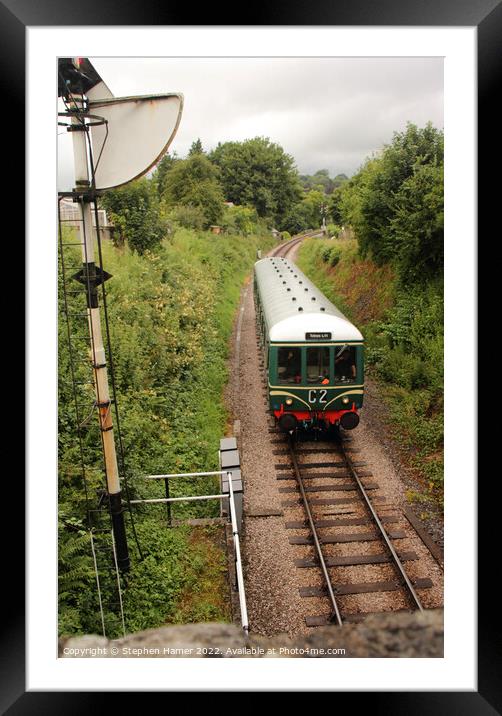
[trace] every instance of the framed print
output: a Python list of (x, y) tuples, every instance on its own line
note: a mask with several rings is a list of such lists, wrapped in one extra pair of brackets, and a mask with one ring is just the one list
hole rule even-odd
[[(502, 709), (497, 664), (500, 660), (500, 646), (491, 620), (497, 611), (485, 571), (477, 566), (480, 556), (489, 550), (495, 518), (495, 503), (487, 498), (485, 485), (478, 491), (476, 480), (476, 314), (476, 211), (485, 222), (492, 212), (494, 184), (479, 192), (476, 206), (476, 171), (482, 181), (487, 175), (487, 154), (480, 151), (476, 158), (476, 129), (481, 137), (498, 136), (493, 105), (497, 92), (500, 63), (499, 39), (502, 28), (502, 10), (497, 0), (466, 6), (456, 3), (439, 2), (426, 8), (416, 3), (383, 3), (379, 6), (361, 1), (340, 9), (323, 2), (304, 8), (297, 5), (275, 6), (266, 11), (244, 10), (245, 23), (215, 22), (202, 7), (197, 25), (185, 25), (186, 12), (148, 2), (123, 5), (113, 2), (99, 8), (92, 3), (73, 7), (59, 2), (42, 5), (27, 1), (7, 0), (0, 5), (3, 66), (10, 68), (4, 82), (10, 117), (27, 113), (26, 177), (21, 154), (9, 170), (11, 186), (26, 185), (27, 273), (27, 370), (26, 593), (26, 615), (23, 606), (23, 557), (18, 538), (8, 552), (9, 616), (2, 628), (2, 708), (6, 713), (17, 714), (58, 708), (83, 713), (95, 708), (95, 691), (335, 691), (347, 698), (370, 696), (384, 713), (444, 713), (450, 709), (465, 713), (494, 714)], [(56, 459), (53, 427), (57, 419), (57, 403), (54, 399), (57, 323), (54, 314), (57, 269), (54, 264), (53, 233), (58, 231), (54, 205), (57, 169), (53, 125), (57, 98), (54, 94), (58, 58), (72, 58), (79, 54), (90, 60), (113, 95), (95, 99), (92, 116), (107, 112), (107, 124), (115, 122), (114, 100), (122, 102), (118, 112), (128, 114), (127, 100), (136, 101), (138, 94), (161, 93), (158, 89), (129, 90), (126, 74), (135, 61), (163, 59), (181, 60), (209, 83), (227, 61), (242, 69), (240, 79), (237, 70), (232, 81), (245, 85), (245, 61), (267, 61), (298, 58), (316, 62), (316, 72), (327, 59), (387, 57), (414, 60), (423, 56), (444, 61), (445, 210), (445, 244), (452, 263), (445, 262), (445, 324), (451, 341), (446, 348), (447, 367), (445, 382), (447, 404), (445, 510), (447, 527), (445, 531), (445, 656), (427, 653), (425, 658), (382, 659), (377, 658), (321, 659), (236, 658), (172, 659), (69, 659), (58, 656), (57, 634), (53, 628), (57, 621), (57, 501)], [(294, 400), (321, 401), (342, 374), (347, 395), (359, 389), (362, 366), (358, 351), (360, 333), (336, 340), (334, 323), (320, 322), (308, 325), (296, 338), (298, 354), (280, 348), (266, 359), (278, 382), (268, 389), (275, 394), (286, 393)], [(153, 145), (135, 163), (130, 157), (134, 177), (147, 173), (172, 151), (188, 156), (197, 154), (196, 135), (192, 144), (182, 131), (184, 117), (188, 117), (186, 100), (165, 117), (173, 125), (168, 138), (150, 136)], [(184, 319), (185, 336), (192, 334), (191, 350), (198, 350), (195, 312), (209, 311), (210, 297), (208, 292), (205, 305), (191, 302)], [(94, 129), (93, 143), (103, 142), (100, 172), (109, 187), (125, 182), (124, 174), (112, 174), (105, 152), (107, 136)], [(241, 118), (240, 134), (228, 137), (237, 144), (267, 131)], [(166, 224), (180, 220), (195, 222), (201, 220), (189, 202), (190, 211), (175, 214), (171, 206), (165, 209)], [(465, 371), (451, 361), (461, 330), (466, 331)], [(415, 73), (411, 63), (407, 90), (411, 99), (428, 70), (428, 65)], [(217, 246), (224, 219), (218, 212), (204, 226)], [(171, 72), (166, 94), (183, 93), (184, 87), (178, 87), (173, 65), (164, 65)], [(126, 422), (126, 434), (144, 435), (149, 422), (140, 423)], [(158, 501), (170, 502), (168, 478), (159, 483)], [(199, 106), (200, 123), (211, 128), (211, 106), (208, 98), (207, 113)], [(105, 72), (113, 76), (112, 59), (123, 59), (122, 68), (114, 78), (118, 91)], [(307, 88), (309, 73), (298, 70), (298, 93)], [(216, 131), (207, 148), (215, 158), (219, 146)], [(252, 110), (253, 98), (242, 91), (238, 101)], [(322, 163), (322, 158), (303, 171), (304, 176), (313, 176)], [(391, 82), (390, 73), (374, 82), (375, 91)], [(221, 481), (221, 490), (238, 489), (238, 480)], [(107, 210), (119, 224), (120, 206), (109, 204)], [(239, 200), (227, 196), (225, 212), (239, 207)], [(225, 450), (233, 445), (219, 448), (220, 474), (224, 473)], [(139, 504), (146, 495), (134, 485), (132, 500)], [(172, 472), (187, 474), (187, 464), (181, 460)], [(265, 625), (257, 632), (256, 649), (267, 633)], [(466, 132), (463, 157), (459, 155), (462, 131)], [(462, 173), (462, 158), (466, 172), (461, 183), (452, 175)], [(205, 466), (197, 464), (190, 475), (202, 474)], [(312, 382), (313, 370), (328, 383)], [(230, 103), (231, 92), (222, 99), (216, 96), (214, 102)], [(453, 251), (450, 241), (452, 234), (461, 238)], [(106, 281), (107, 260), (97, 282)], [(136, 553), (132, 532), (129, 536), (131, 556)], [(219, 171), (224, 174), (226, 157), (219, 158)], [(479, 505), (479, 531), (477, 536), (475, 508)], [(357, 165), (347, 164), (347, 173), (356, 173)], [(458, 382), (464, 385), (461, 404), (458, 395)], [(152, 464), (153, 476), (166, 470)], [(102, 407), (98, 396), (89, 398), (98, 408)], [(259, 504), (257, 510), (271, 510), (271, 504)], [(281, 93), (280, 79), (270, 92)], [(246, 510), (245, 461), (242, 466)], [(21, 505), (19, 487), (16, 483), (16, 504)], [(185, 591), (185, 608), (191, 610), (192, 606)], [(278, 123), (290, 121), (286, 110)], [(131, 257), (131, 277), (138, 270)], [(276, 565), (276, 578), (283, 579), (282, 570)], [(353, 398), (352, 417), (357, 411), (357, 399)], [(334, 419), (339, 420), (345, 409), (342, 405)], [(256, 619), (251, 604), (249, 625)], [(72, 201), (72, 175), (67, 198)], [(454, 474), (463, 498), (455, 491)], [(241, 376), (240, 393), (248, 378)], [(462, 419), (451, 415), (462, 408)], [(312, 301), (320, 299), (312, 286)], [(187, 435), (187, 446), (192, 445), (193, 435)], [(455, 134), (455, 118), (462, 129)], [(458, 306), (462, 298), (462, 326)], [(116, 549), (118, 531), (111, 538)], [(290, 483), (279, 483), (284, 493)], [(231, 220), (244, 221), (250, 217), (240, 216)], [(186, 271), (179, 256), (179, 271)], [(272, 397), (259, 395), (262, 403)], [(478, 97), (476, 121), (476, 76)], [(346, 375), (341, 360), (347, 360)], [(241, 550), (234, 538), (236, 554)], [(144, 401), (159, 398), (145, 395)], [(135, 338), (129, 336), (131, 351)], [(377, 147), (370, 145), (366, 156)], [(68, 625), (74, 616), (68, 611)], [(17, 216), (25, 216), (21, 206)], [(360, 120), (371, 123), (371, 116)]]

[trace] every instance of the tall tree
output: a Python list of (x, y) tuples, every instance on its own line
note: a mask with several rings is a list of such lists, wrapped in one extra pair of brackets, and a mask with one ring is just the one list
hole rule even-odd
[(284, 152), (283, 148), (263, 136), (241, 142), (228, 142), (218, 145), (208, 157), (221, 169), (221, 179), (227, 200), (237, 204), (253, 206), (260, 217), (271, 217), (277, 224), (301, 197), (301, 187), (293, 157)]
[(394, 262), (403, 281), (418, 280), (422, 274), (424, 278), (441, 272), (443, 251), (443, 133), (428, 123), (423, 129), (409, 123), (404, 133), (395, 133), (392, 143), (386, 146), (380, 154), (369, 159), (352, 179), (341, 186), (338, 208), (344, 223), (349, 223), (353, 226), (363, 255), (370, 254), (378, 264)]
[(316, 228), (321, 225), (323, 216), (320, 210), (327, 205), (327, 198), (322, 189), (313, 189), (304, 196), (300, 202), (296, 203), (284, 217), (279, 227), (280, 230), (285, 230), (292, 234), (298, 233), (304, 230)]
[(166, 153), (157, 166), (152, 178), (155, 184), (159, 198), (163, 194), (165, 187), (165, 181), (167, 174), (178, 159), (175, 152), (172, 154)]
[(414, 283), (424, 282), (442, 273), (444, 253), (444, 206), (443, 189), (444, 177), (442, 164), (422, 164), (417, 166), (415, 172), (402, 185), (395, 198), (395, 208), (394, 217), (391, 222), (391, 229), (395, 239), (397, 255), (397, 264), (402, 281)]
[(191, 146), (189, 151), (188, 156), (192, 156), (195, 154), (204, 154), (204, 152), (201, 140), (199, 138), (193, 142)]

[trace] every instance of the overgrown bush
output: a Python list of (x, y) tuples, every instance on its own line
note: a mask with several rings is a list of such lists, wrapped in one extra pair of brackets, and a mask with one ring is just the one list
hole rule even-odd
[(199, 206), (185, 205), (179, 205), (172, 208), (172, 209), (166, 213), (170, 220), (180, 227), (198, 230), (202, 230), (207, 222), (203, 209)]
[(443, 149), (444, 139), (443, 132), (436, 129), (429, 123), (423, 129), (409, 123), (405, 132), (394, 134), (393, 141), (385, 146), (380, 156), (374, 156), (368, 159), (357, 174), (344, 184), (338, 192), (336, 209), (341, 223), (352, 226), (358, 239), (362, 256), (370, 256), (379, 266), (389, 262), (395, 266), (403, 286), (413, 283), (423, 284), (442, 275), (443, 265)]
[(224, 212), (221, 222), (222, 226), (227, 233), (232, 233), (247, 236), (258, 231), (258, 218), (256, 210), (252, 207), (240, 206), (226, 206)]
[(332, 267), (336, 266), (339, 263), (342, 253), (339, 247), (335, 245), (330, 247), (329, 245), (322, 248), (321, 255), (322, 261)]
[(323, 291), (361, 330), (365, 339), (365, 360), (367, 372), (380, 380), (383, 386), (382, 395), (388, 406), (396, 435), (412, 454), (412, 463), (423, 477), (431, 492), (442, 502), (443, 470), (442, 442), (443, 437), (443, 286), (440, 278), (419, 287), (415, 283), (405, 289), (386, 266), (379, 267), (369, 259), (358, 256), (357, 243), (353, 241), (321, 241), (317, 239), (303, 242), (298, 259), (301, 268)]
[(100, 200), (103, 206), (107, 211), (109, 221), (113, 224), (116, 244), (123, 245), (126, 240), (130, 248), (140, 254), (160, 243), (166, 233), (166, 225), (162, 222), (157, 193), (154, 183), (146, 179), (141, 179), (115, 190), (106, 192)]
[[(233, 322), (243, 280), (255, 261), (257, 248), (266, 249), (275, 242), (269, 237), (226, 235), (222, 236), (180, 228), (172, 237), (140, 255), (126, 246), (119, 251), (106, 241), (103, 246), (104, 266), (114, 277), (107, 283), (107, 299), (125, 462), (122, 478), (126, 475), (133, 498), (163, 497), (164, 485), (142, 479), (144, 474), (197, 471), (217, 469), (217, 446), (225, 431), (227, 417), (222, 397), (227, 374), (226, 362)], [(92, 557), (86, 529), (86, 499), (79, 462), (80, 457), (69, 377), (70, 365), (63, 314), (59, 320), (59, 380), (60, 634), (101, 633), (101, 627)], [(123, 592), (127, 631), (157, 626), (176, 619), (184, 596), (198, 581), (203, 561), (189, 530), (165, 530), (165, 506), (135, 507), (136, 525), (145, 559), (139, 562), (127, 515), (125, 515), (133, 564)], [(88, 430), (82, 433), (87, 464), (86, 481), (92, 508), (97, 506), (97, 491), (104, 488), (100, 437), (92, 386), (79, 386), (80, 398), (88, 407)], [(227, 619), (223, 605), (205, 603), (203, 593), (183, 615), (187, 618)], [(196, 483), (189, 479), (174, 480), (171, 490), (173, 496), (218, 490), (213, 477)], [(174, 518), (213, 516), (218, 512), (217, 504), (200, 502), (173, 506)], [(74, 344), (84, 358), (88, 351), (86, 320), (71, 316), (71, 331)], [(105, 608), (115, 583), (104, 575), (102, 585)], [(91, 368), (81, 361), (76, 378), (89, 382)], [(85, 312), (85, 305), (74, 304), (74, 313)], [(214, 557), (215, 579), (222, 570)], [(117, 622), (115, 636), (120, 635), (121, 624)]]

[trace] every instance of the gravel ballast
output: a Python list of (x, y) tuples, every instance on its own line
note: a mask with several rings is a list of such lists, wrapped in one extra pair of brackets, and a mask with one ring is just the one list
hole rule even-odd
[[(278, 480), (277, 475), (288, 471), (273, 468), (280, 463), (289, 464), (289, 456), (276, 453), (285, 443), (281, 434), (269, 432), (274, 420), (268, 413), (256, 331), (252, 285), (249, 280), (243, 290), (241, 306), (235, 328), (230, 359), (230, 378), (226, 392), (226, 401), (233, 420), (239, 420), (238, 442), (244, 486), (244, 519), (242, 548), (250, 632), (268, 636), (284, 633), (290, 636), (314, 632), (316, 627), (306, 627), (305, 618), (328, 613), (330, 605), (325, 597), (300, 598), (300, 587), (323, 586), (319, 569), (295, 567), (295, 560), (312, 559), (314, 553), (311, 545), (293, 545), (289, 543), (290, 536), (307, 537), (307, 529), (286, 529), (286, 522), (305, 520), (305, 515), (295, 492), (280, 492), (283, 488), (295, 486), (295, 480)], [(414, 551), (420, 559), (404, 562), (410, 579), (430, 577), (433, 588), (417, 590), (425, 609), (437, 608), (443, 605), (443, 571), (401, 512), (406, 505), (406, 487), (395, 464), (373, 430), (362, 409), (359, 427), (350, 433), (352, 459), (368, 463), (362, 469), (372, 474), (362, 481), (378, 484), (378, 489), (371, 491), (371, 496), (385, 499), (377, 504), (378, 516), (397, 515), (400, 519), (390, 528), (404, 530), (405, 537), (394, 542), (398, 551)], [(404, 593), (400, 590), (339, 596), (338, 600), (343, 614), (409, 609)], [(396, 578), (394, 567), (384, 564), (329, 568), (335, 583), (388, 581)], [(324, 545), (324, 555), (328, 557), (382, 552), (381, 542), (368, 541)], [(324, 519), (338, 517), (365, 517), (360, 502), (316, 507), (315, 516)], [(333, 449), (333, 444), (306, 442), (300, 448), (317, 449), (319, 453), (300, 455), (299, 462), (334, 460), (333, 454), (322, 453), (324, 448)], [(355, 533), (372, 530), (372, 527), (344, 526), (326, 529), (321, 534)], [(313, 478), (308, 480), (308, 486), (348, 484), (351, 479)], [(325, 491), (312, 496), (325, 498), (340, 497), (340, 492)]]

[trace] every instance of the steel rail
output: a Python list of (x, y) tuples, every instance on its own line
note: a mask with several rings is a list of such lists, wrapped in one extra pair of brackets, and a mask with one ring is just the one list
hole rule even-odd
[(295, 246), (299, 243), (308, 236), (301, 236), (303, 237), (293, 239), (282, 245), (276, 248), (271, 255), (273, 257), (283, 257)]
[(340, 438), (339, 443), (345, 461), (350, 473), (354, 479), (363, 498), (380, 532), (391, 555), (395, 566), (396, 566), (414, 603), (419, 611), (423, 613), (424, 609), (416, 592), (391, 542), (361, 481), (354, 467), (350, 458), (346, 452), (341, 439)]
[(312, 513), (310, 509), (310, 505), (305, 491), (291, 437), (289, 435), (288, 441), (296, 479), (303, 499), (303, 503), (308, 519), (310, 528), (319, 560), (322, 573), (327, 587), (328, 595), (332, 605), (334, 615), (339, 626), (343, 624), (331, 581), (320, 543), (317, 533)]
[(288, 241), (272, 250), (270, 257), (284, 257), (283, 251), (286, 254), (298, 243), (303, 240), (310, 237), (312, 235), (317, 235), (321, 230), (313, 230), (304, 233), (300, 236), (294, 237)]

